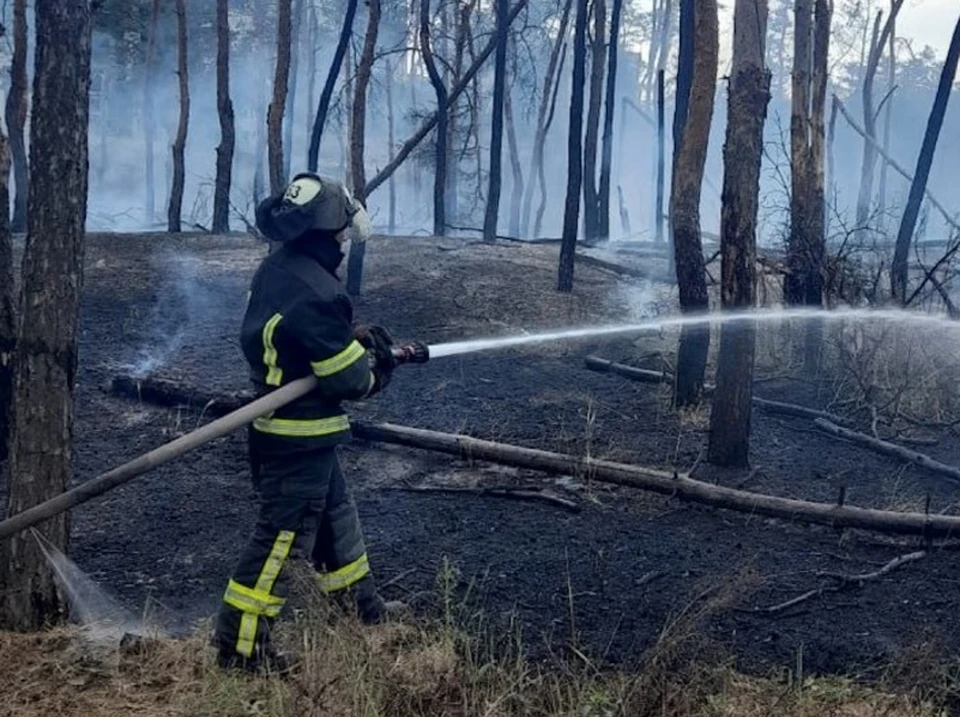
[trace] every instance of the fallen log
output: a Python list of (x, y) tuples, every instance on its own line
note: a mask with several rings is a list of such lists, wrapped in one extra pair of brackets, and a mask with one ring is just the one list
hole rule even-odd
[(768, 413), (813, 419), (823, 419), (837, 425), (843, 425), (849, 422), (841, 417), (831, 413), (794, 404), (753, 397), (753, 403), (762, 410)]
[(610, 373), (637, 381), (649, 383), (662, 383), (672, 381), (672, 377), (663, 372), (650, 370), (629, 366), (593, 356), (587, 356), (584, 363), (588, 369), (602, 373)]
[(509, 488), (496, 488), (428, 485), (430, 486), (412, 486), (390, 487), (385, 489), (402, 492), (465, 494), (483, 497), (487, 496), (520, 500), (525, 501), (539, 501), (561, 507), (575, 513), (581, 512), (581, 506), (574, 501), (540, 490), (536, 490)]
[[(352, 425), (354, 435), (361, 440), (399, 445), (453, 455), (466, 460), (481, 460), (556, 474), (586, 476), (594, 480), (656, 493), (715, 507), (791, 521), (824, 525), (836, 528), (852, 528), (884, 533), (940, 538), (960, 536), (960, 516), (897, 512), (821, 503), (761, 494), (705, 483), (684, 475), (642, 467), (492, 442), (470, 437), (389, 424), (372, 424), (356, 421)], [(193, 405), (226, 406), (230, 398), (218, 403), (215, 395), (192, 389), (183, 389), (181, 396), (206, 397), (205, 401), (196, 400)], [(159, 384), (151, 379), (143, 379), (140, 385), (152, 384), (159, 389)], [(157, 395), (156, 391), (146, 392), (140, 391), (142, 399)], [(126, 382), (115, 382), (111, 386), (128, 386)], [(5, 534), (0, 522), (0, 538)]]
[(921, 467), (956, 481), (960, 481), (960, 468), (948, 465), (938, 461), (927, 455), (868, 435), (863, 433), (839, 426), (832, 422), (823, 418), (817, 418), (814, 423), (819, 429), (828, 434), (841, 439), (856, 443), (879, 453), (896, 458)]

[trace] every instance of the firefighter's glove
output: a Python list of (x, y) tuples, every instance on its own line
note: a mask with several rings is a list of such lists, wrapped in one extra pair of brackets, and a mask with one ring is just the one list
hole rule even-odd
[(371, 370), (374, 376), (375, 382), (373, 387), (368, 395), (373, 395), (383, 390), (388, 384), (396, 363), (392, 350), (393, 340), (389, 332), (384, 327), (367, 325), (361, 325), (354, 328), (354, 337), (367, 349)]

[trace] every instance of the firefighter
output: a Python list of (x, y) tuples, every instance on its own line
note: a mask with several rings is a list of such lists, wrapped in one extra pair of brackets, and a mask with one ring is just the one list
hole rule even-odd
[(290, 666), (286, 657), (272, 646), (269, 632), (285, 601), (280, 580), (294, 544), (310, 552), (319, 588), (355, 612), (365, 624), (381, 622), (389, 609), (401, 606), (383, 602), (375, 587), (357, 513), (338, 461), (336, 447), (349, 436), (349, 422), (340, 402), (368, 398), (385, 389), (395, 366), (389, 333), (378, 327), (354, 327), (351, 302), (342, 289), (337, 275), (351, 231), (362, 241), (369, 233), (369, 220), (364, 209), (343, 185), (311, 173), (298, 174), (283, 193), (264, 200), (257, 209), (257, 228), (278, 247), (260, 265), (253, 279), (240, 339), (256, 390), (260, 395), (311, 373), (319, 379), (319, 387), (305, 397), (253, 422), (249, 436), (251, 472), (260, 503), (257, 525), (228, 583), (216, 622), (215, 638), (220, 666), (255, 671), (286, 671)]

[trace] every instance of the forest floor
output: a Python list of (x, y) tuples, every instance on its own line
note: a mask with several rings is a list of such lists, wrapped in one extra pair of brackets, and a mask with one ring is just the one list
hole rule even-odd
[[(933, 546), (926, 557), (881, 578), (774, 613), (759, 611), (822, 585), (821, 573), (867, 573), (918, 547), (918, 541), (824, 529), (692, 505), (591, 481), (588, 476), (553, 476), (356, 441), (341, 452), (361, 514), (371, 559), (389, 598), (407, 599), (421, 615), (436, 617), (451, 600), (499, 634), (516, 632), (534, 661), (571, 653), (620, 670), (641, 664), (681, 615), (698, 614), (695, 638), (684, 650), (751, 674), (838, 674), (873, 680), (906, 663), (931, 676), (960, 651), (960, 550)], [(137, 370), (207, 388), (237, 391), (249, 385), (237, 338), (249, 280), (266, 248), (247, 237), (92, 235), (87, 246), (76, 434), (76, 478), (80, 482), (194, 428), (206, 419), (194, 412), (159, 408), (115, 397), (103, 389), (112, 376)], [(678, 413), (670, 407), (669, 387), (635, 383), (584, 369), (588, 354), (654, 369), (673, 359), (677, 334), (667, 331), (642, 336), (592, 339), (452, 357), (398, 370), (387, 393), (353, 411), (353, 416), (679, 471), (698, 465), (705, 444), (709, 407)], [(71, 556), (88, 574), (136, 612), (149, 610), (172, 632), (185, 632), (214, 613), (228, 575), (256, 515), (242, 433), (224, 438), (73, 511)], [(386, 325), (399, 338), (438, 342), (631, 320), (671, 311), (676, 299), (667, 288), (588, 265), (578, 266), (573, 294), (555, 293), (557, 246), (427, 238), (375, 238), (368, 249), (364, 293), (356, 302), (358, 319)], [(754, 412), (750, 472), (698, 472), (721, 484), (782, 496), (832, 502), (845, 486), (847, 503), (867, 507), (955, 512), (957, 488), (943, 478), (817, 433), (807, 422)], [(797, 381), (789, 365), (791, 326), (764, 326), (760, 333), (758, 396), (815, 406), (827, 404), (831, 385)], [(410, 487), (545, 486), (583, 506), (577, 514), (545, 502), (522, 502), (494, 495), (418, 492)], [(945, 462), (960, 465), (960, 441), (946, 430), (926, 452)]]

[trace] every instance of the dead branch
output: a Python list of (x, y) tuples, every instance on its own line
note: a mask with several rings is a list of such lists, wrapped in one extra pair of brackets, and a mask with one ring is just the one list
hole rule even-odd
[(960, 481), (960, 469), (940, 462), (926, 455), (850, 429), (841, 427), (823, 418), (817, 418), (814, 423), (820, 430), (833, 436), (859, 444), (884, 455), (891, 456), (912, 464), (917, 465), (956, 481)]
[(835, 593), (854, 586), (861, 586), (865, 582), (876, 580), (904, 565), (922, 559), (927, 555), (927, 551), (918, 551), (896, 557), (874, 572), (853, 574), (818, 572), (817, 577), (836, 580), (837, 584), (820, 586), (784, 602), (772, 606), (761, 608), (754, 608), (753, 612), (759, 612), (769, 614), (779, 613), (827, 593)]
[(582, 508), (578, 503), (542, 490), (534, 490), (507, 488), (442, 486), (430, 485), (428, 486), (396, 486), (384, 488), (386, 490), (423, 493), (450, 493), (476, 495), (482, 497), (490, 496), (527, 501), (537, 501), (544, 502), (561, 507), (572, 512), (579, 513)]

